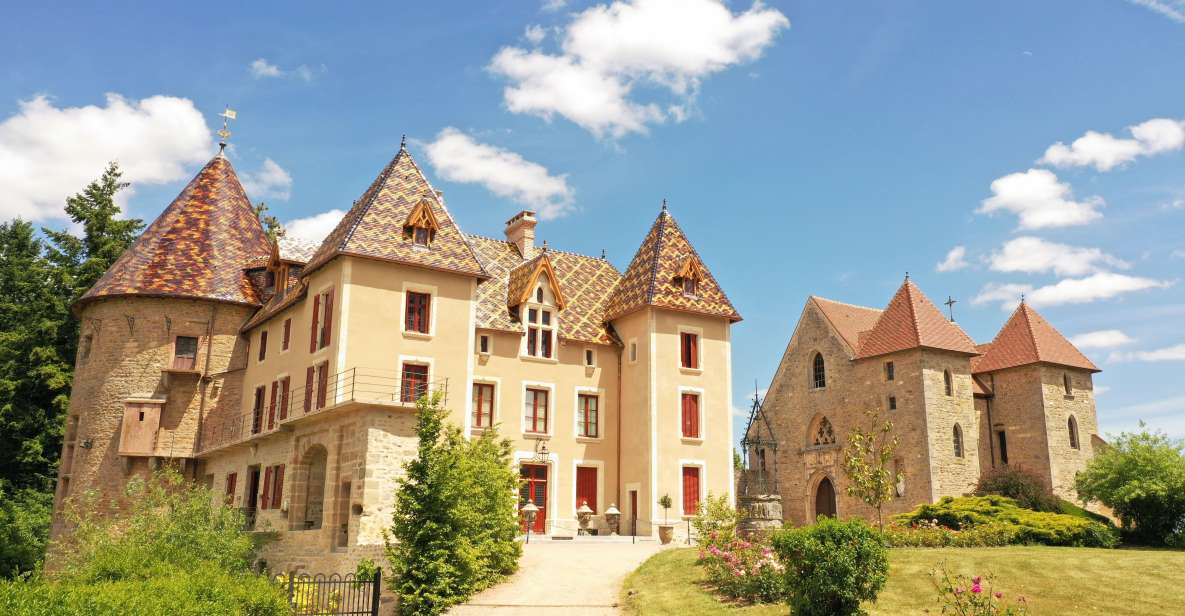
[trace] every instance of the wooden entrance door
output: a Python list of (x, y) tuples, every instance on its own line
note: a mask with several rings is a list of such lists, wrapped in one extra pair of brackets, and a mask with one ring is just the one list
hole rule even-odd
[(256, 515), (259, 494), (260, 466), (253, 466), (248, 468), (248, 477), (247, 492), (244, 499), (244, 505), (243, 510), (246, 523), (248, 529), (253, 529)]
[[(538, 510), (531, 532), (542, 534), (546, 532), (547, 492), (548, 469), (546, 465), (523, 464), (520, 468), (521, 483), (520, 488), (520, 507), (524, 505), (531, 499)], [(521, 522), (523, 531), (526, 532), (526, 519), (523, 515)]]
[(825, 516), (835, 518), (837, 513), (836, 498), (834, 487), (829, 478), (823, 478), (820, 482), (816, 490), (815, 503), (815, 511), (816, 519)]
[(630, 535), (637, 535), (638, 507), (638, 490), (630, 490), (629, 493)]

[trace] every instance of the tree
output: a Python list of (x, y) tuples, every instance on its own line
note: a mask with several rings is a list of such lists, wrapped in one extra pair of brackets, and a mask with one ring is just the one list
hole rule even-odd
[(669, 494), (665, 494), (659, 498), (658, 503), (664, 510), (664, 524), (668, 523), (668, 513), (669, 509), (673, 504), (672, 500)]
[(857, 497), (866, 504), (876, 509), (878, 528), (883, 529), (883, 505), (893, 497), (896, 484), (901, 481), (901, 474), (891, 470), (894, 456), (900, 440), (893, 433), (894, 426), (890, 419), (880, 423), (879, 413), (875, 410), (867, 410), (865, 414), (867, 425), (855, 427), (848, 436), (848, 445), (844, 451), (843, 469), (849, 481), (846, 490), (849, 496)]
[(253, 206), (253, 211), (263, 226), (267, 236), (271, 241), (275, 241), (279, 238), (284, 236), (286, 232), (278, 218), (267, 213), (269, 209), (265, 202), (261, 202), (257, 205)]
[(1083, 502), (1098, 501), (1112, 509), (1120, 519), (1124, 528), (1135, 541), (1156, 545), (1167, 544), (1185, 547), (1185, 444), (1178, 440), (1171, 439), (1162, 432), (1150, 432), (1141, 421), (1139, 432), (1123, 432), (1092, 459), (1085, 470), (1076, 477), (1076, 489)]
[(52, 492), (29, 488), (10, 488), (4, 484), (8, 483), (0, 479), (0, 578), (13, 577), (36, 570), (44, 557), (48, 536), (53, 496)]

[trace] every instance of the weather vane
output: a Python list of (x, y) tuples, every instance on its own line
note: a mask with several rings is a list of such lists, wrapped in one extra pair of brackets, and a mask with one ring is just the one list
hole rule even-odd
[(228, 105), (222, 114), (218, 116), (223, 118), (223, 126), (217, 133), (220, 138), (220, 153), (226, 146), (228, 140), (232, 133), (228, 129), (228, 121), (231, 120), (237, 119), (237, 112), (230, 109)]
[(944, 303), (948, 308), (949, 313), (951, 322), (954, 322), (953, 311), (953, 305), (959, 300), (954, 300), (952, 296), (948, 295), (948, 299)]

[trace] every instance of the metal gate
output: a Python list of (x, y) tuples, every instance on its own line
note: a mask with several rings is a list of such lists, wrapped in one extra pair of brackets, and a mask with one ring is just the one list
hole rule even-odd
[(376, 570), (373, 579), (358, 579), (353, 572), (345, 575), (333, 574), (328, 575), (320, 574), (313, 575), (288, 573), (287, 578), (287, 596), (295, 616), (377, 616), (380, 602), (381, 580), (381, 570)]

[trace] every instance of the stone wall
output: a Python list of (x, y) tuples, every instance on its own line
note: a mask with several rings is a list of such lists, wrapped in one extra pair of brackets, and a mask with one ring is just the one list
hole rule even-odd
[[(991, 403), (991, 448), (994, 452), (994, 460), (986, 459), (981, 463), (981, 471), (996, 468), (1008, 467), (1023, 470), (1040, 479), (1047, 488), (1052, 488), (1046, 419), (1044, 415), (1040, 365), (1027, 365), (1003, 370), (980, 377), (988, 382), (994, 393)], [(1002, 431), (1006, 434), (1007, 464), (1003, 460), (998, 434)], [(988, 422), (985, 402), (983, 422)]]
[[(925, 427), (931, 464), (932, 490), (931, 501), (946, 495), (962, 495), (973, 491), (980, 475), (979, 448), (979, 419), (974, 403), (969, 361), (967, 355), (931, 350), (920, 351), (925, 395), (924, 400)], [(951, 395), (946, 394), (946, 372), (951, 374)], [(961, 442), (961, 452), (956, 452), (955, 433), (956, 425)], [(910, 422), (908, 427), (912, 428), (915, 422)]]
[[(1085, 468), (1093, 454), (1092, 437), (1098, 436), (1098, 430), (1091, 372), (1049, 365), (1041, 365), (1039, 373), (1045, 413), (1045, 428), (1048, 438), (1051, 483), (1054, 493), (1075, 503), (1078, 499), (1074, 484), (1076, 474)], [(1071, 442), (1069, 420), (1072, 416), (1075, 420), (1077, 431), (1076, 442)], [(1070, 393), (1066, 393), (1062, 376), (1070, 378)]]

